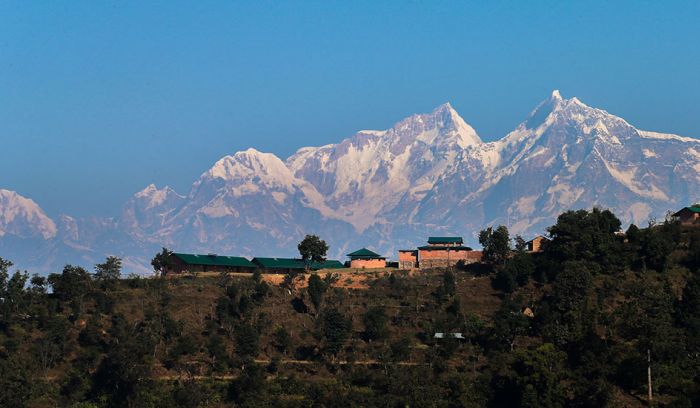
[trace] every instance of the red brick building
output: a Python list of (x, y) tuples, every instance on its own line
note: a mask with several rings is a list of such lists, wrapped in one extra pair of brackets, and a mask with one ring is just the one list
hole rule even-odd
[(398, 250), (398, 267), (401, 269), (413, 269), (418, 267), (418, 250)]
[(399, 268), (413, 268), (417, 267), (424, 269), (455, 266), (459, 263), (468, 264), (481, 261), (481, 251), (475, 251), (471, 248), (463, 245), (463, 241), (462, 237), (429, 237), (428, 241), (428, 245), (419, 247), (415, 250), (399, 250)]

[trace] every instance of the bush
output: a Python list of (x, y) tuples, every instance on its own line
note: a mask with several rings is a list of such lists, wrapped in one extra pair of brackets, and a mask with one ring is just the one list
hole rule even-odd
[(324, 311), (322, 322), (322, 334), (325, 341), (325, 345), (324, 350), (331, 355), (335, 355), (340, 351), (350, 335), (351, 327), (351, 320), (335, 308)]
[(389, 332), (387, 326), (388, 322), (388, 318), (383, 308), (376, 306), (367, 310), (363, 317), (363, 323), (365, 327), (364, 335), (366, 340), (370, 341), (383, 339), (387, 337)]
[(515, 278), (511, 272), (508, 268), (499, 268), (496, 273), (496, 274), (492, 279), (492, 285), (494, 289), (500, 290), (506, 293), (512, 293), (517, 287), (517, 283)]

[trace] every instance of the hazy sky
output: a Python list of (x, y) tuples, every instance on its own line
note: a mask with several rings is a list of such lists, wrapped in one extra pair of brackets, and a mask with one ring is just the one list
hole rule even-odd
[(14, 190), (37, 201), (51, 215), (113, 215), (130, 195), (152, 182), (186, 193), (191, 183), (220, 157), (251, 146), (286, 158), (299, 147), (336, 142), (360, 129), (385, 129), (409, 114), (427, 111), (448, 100), (485, 140), (500, 138), (515, 127), (553, 89), (620, 116), (639, 128), (700, 138), (700, 2), (635, 1), (577, 2), (537, 2), (355, 1), (244, 2), (236, 1), (86, 2), (0, 2), (0, 187)]

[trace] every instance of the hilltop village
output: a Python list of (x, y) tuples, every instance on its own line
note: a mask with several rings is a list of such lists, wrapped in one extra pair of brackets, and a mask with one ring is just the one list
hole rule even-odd
[[(404, 270), (441, 268), (467, 265), (480, 262), (482, 258), (482, 251), (474, 250), (470, 247), (464, 246), (463, 237), (428, 237), (427, 245), (412, 249), (398, 250), (398, 262), (387, 261), (387, 258), (366, 248), (362, 248), (348, 254), (348, 261), (344, 262), (337, 260), (324, 260), (320, 262), (306, 262), (300, 258), (255, 257), (250, 260), (244, 257), (230, 256), (224, 256), (216, 254), (191, 254), (175, 252), (171, 254), (171, 261), (165, 270), (167, 274), (197, 273), (210, 272), (249, 273), (259, 269), (262, 273), (283, 274), (296, 270), (309, 270), (313, 271), (342, 269), (365, 270), (395, 268)], [(542, 243), (548, 239), (542, 236), (537, 236), (526, 243), (528, 252), (537, 252), (541, 250)]]
[[(354, 271), (394, 268), (404, 270), (444, 268), (462, 266), (481, 262), (483, 252), (464, 245), (462, 236), (430, 236), (427, 241), (427, 245), (420, 246), (415, 249), (398, 249), (397, 261), (388, 261), (387, 258), (367, 248), (362, 248), (347, 254), (347, 261), (325, 259), (321, 261), (306, 261), (300, 258), (256, 257), (249, 259), (238, 256), (225, 256), (211, 253), (207, 254), (193, 254), (173, 252), (164, 270), (166, 274), (185, 274), (214, 272), (243, 273), (251, 273), (256, 270), (270, 274), (285, 274), (295, 271), (312, 271), (350, 269)], [(700, 205), (691, 205), (672, 214), (672, 219), (684, 226), (700, 226)], [(526, 252), (534, 253), (541, 252), (549, 239), (543, 235), (538, 235), (524, 243)]]

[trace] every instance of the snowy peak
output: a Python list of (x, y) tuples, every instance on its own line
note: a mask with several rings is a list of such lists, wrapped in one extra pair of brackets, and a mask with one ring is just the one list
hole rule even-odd
[(286, 187), (291, 186), (294, 182), (294, 177), (283, 161), (273, 154), (260, 152), (255, 149), (251, 148), (244, 151), (238, 152), (231, 156), (226, 156), (216, 162), (213, 167), (202, 175), (202, 179), (220, 179), (228, 183), (236, 184), (245, 183), (251, 183), (273, 187)]
[(449, 126), (450, 123), (460, 122), (464, 122), (463, 119), (453, 107), (449, 101), (438, 106), (429, 114), (438, 117), (442, 120), (442, 126)]
[(399, 137), (403, 143), (418, 141), (430, 145), (440, 145), (444, 146), (455, 145), (463, 149), (469, 146), (481, 144), (482, 141), (474, 129), (468, 124), (464, 120), (448, 102), (435, 108), (431, 113), (413, 115), (397, 123), (394, 127), (383, 133), (389, 137)]
[(559, 90), (553, 90), (550, 97), (544, 100), (531, 112), (526, 121), (521, 124), (521, 127), (528, 129), (535, 129), (544, 124), (547, 124), (552, 121), (552, 115), (556, 115), (575, 107), (588, 108), (575, 97), (568, 99), (563, 98)]
[(26, 198), (11, 190), (0, 189), (0, 237), (7, 235), (13, 235), (22, 238), (42, 237), (44, 239), (50, 239), (55, 237), (57, 232), (56, 224), (45, 213), (33, 200)]
[(154, 184), (150, 185), (133, 195), (125, 204), (122, 208), (122, 212), (120, 220), (121, 226), (126, 229), (131, 236), (141, 238), (144, 233), (153, 232), (162, 227), (165, 223), (182, 204), (186, 201), (186, 197), (179, 194), (167, 186), (159, 190)]
[(134, 198), (141, 203), (144, 209), (149, 209), (160, 206), (172, 201), (180, 201), (186, 197), (180, 195), (168, 186), (161, 189), (159, 189), (153, 184), (151, 184), (135, 194)]
[(469, 147), (483, 144), (475, 130), (465, 122), (448, 102), (435, 108), (429, 113), (415, 114), (398, 122), (388, 130), (361, 131), (337, 144), (323, 146), (318, 148), (302, 148), (287, 160), (287, 164), (297, 178), (310, 184), (322, 197), (325, 205), (334, 213), (329, 215), (350, 223), (360, 232), (377, 222), (382, 222), (383, 214), (393, 211), (397, 205), (408, 206), (415, 205), (462, 151)]
[(462, 149), (472, 145), (477, 145), (483, 143), (482, 141), (474, 129), (468, 124), (464, 120), (451, 105), (449, 102), (448, 102), (436, 108), (433, 112), (439, 119), (437, 125), (455, 133), (457, 143)]
[(217, 161), (212, 168), (207, 171), (205, 175), (211, 178), (219, 178), (225, 180), (234, 180), (248, 178), (258, 177), (266, 179), (277, 179), (281, 178), (285, 181), (291, 181), (289, 178), (289, 171), (282, 161), (278, 157), (271, 153), (263, 153), (251, 148), (251, 149), (236, 153), (232, 156), (226, 156)]
[[(579, 143), (585, 139), (592, 141), (598, 140), (603, 143), (619, 145), (625, 141), (638, 136), (638, 131), (623, 119), (611, 114), (604, 110), (590, 107), (575, 97), (564, 99), (556, 89), (550, 97), (539, 104), (519, 126), (502, 140), (503, 144), (510, 145), (524, 141), (530, 143), (534, 140), (540, 139), (543, 134), (555, 135), (555, 143)], [(563, 139), (566, 134), (570, 137)]]

